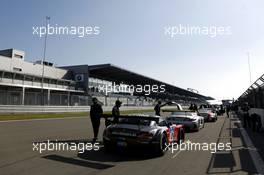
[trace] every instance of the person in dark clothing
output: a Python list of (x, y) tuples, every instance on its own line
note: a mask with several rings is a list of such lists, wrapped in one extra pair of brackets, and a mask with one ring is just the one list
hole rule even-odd
[(100, 125), (100, 119), (102, 115), (103, 111), (101, 106), (98, 102), (97, 98), (94, 98), (92, 99), (93, 103), (91, 106), (90, 112), (90, 116), (92, 124), (94, 135), (93, 141), (94, 143), (97, 139), (98, 134)]
[(198, 112), (198, 106), (195, 104), (194, 103), (193, 110), (197, 112)]
[(249, 105), (248, 104), (244, 104), (242, 107), (243, 114), (243, 118), (244, 124), (243, 123), (244, 128), (248, 128), (247, 127), (251, 128), (251, 125), (249, 113)]
[(189, 110), (193, 111), (194, 110), (194, 106), (191, 102), (190, 108), (189, 106)]
[(167, 103), (166, 103), (162, 105), (160, 100), (159, 102), (158, 100), (158, 102), (154, 108), (155, 112), (156, 117), (157, 116), (160, 116), (160, 113), (161, 107), (165, 106)]
[(223, 115), (224, 113), (224, 108), (222, 104), (220, 107), (220, 115)]
[(116, 123), (118, 123), (119, 119), (118, 116), (120, 116), (120, 112), (119, 109), (121, 106), (122, 102), (118, 100), (116, 100), (115, 105), (112, 109), (112, 115), (114, 118), (113, 122)]
[(228, 118), (229, 118), (229, 114), (231, 109), (229, 104), (228, 106), (227, 104), (226, 109), (226, 113)]
[(254, 113), (249, 117), (251, 117), (252, 127), (253, 132), (257, 132), (255, 131), (259, 132), (262, 126), (261, 119), (261, 118), (258, 114)]

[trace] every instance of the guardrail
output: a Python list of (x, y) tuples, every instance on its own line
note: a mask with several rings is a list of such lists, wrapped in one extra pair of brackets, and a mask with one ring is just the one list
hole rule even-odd
[(10, 105), (0, 105), (0, 113), (34, 113), (51, 112), (87, 112), (91, 109), (90, 108), (89, 106), (34, 106)]

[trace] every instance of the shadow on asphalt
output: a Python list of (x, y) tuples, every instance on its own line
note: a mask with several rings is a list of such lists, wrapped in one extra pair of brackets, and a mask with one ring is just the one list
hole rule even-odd
[[(239, 123), (233, 123), (235, 124), (235, 128), (226, 128), (226, 129), (231, 131), (232, 135), (231, 136), (235, 138), (241, 138), (242, 145), (238, 147), (232, 147), (232, 151), (214, 154), (212, 156), (207, 170), (207, 174), (217, 174), (242, 172), (246, 172), (250, 174), (255, 174), (258, 172), (257, 171), (251, 157), (249, 152), (249, 148), (247, 148), (246, 144), (239, 129), (241, 127), (241, 123), (237, 122)], [(237, 165), (235, 160), (234, 155), (237, 150), (239, 156), (240, 166), (242, 168), (236, 168)], [(232, 121), (237, 121), (237, 119), (229, 119)], [(222, 134), (220, 133), (219, 137)]]
[(85, 151), (84, 153), (80, 153), (79, 152), (78, 157), (84, 160), (94, 161), (101, 162), (115, 162), (134, 161), (141, 161), (149, 159), (157, 158), (157, 156), (153, 154), (154, 153), (149, 150), (145, 149), (139, 149), (141, 148), (135, 149), (127, 149), (113, 150), (110, 152), (106, 152), (104, 148), (103, 147), (99, 147), (101, 148), (97, 151)]
[(57, 161), (69, 164), (80, 166), (96, 169), (100, 170), (114, 167), (114, 165), (98, 163), (99, 162), (91, 162), (77, 159), (69, 157), (65, 157), (60, 155), (56, 155), (54, 154), (52, 155), (48, 155), (43, 157), (43, 158), (55, 161)]
[[(103, 146), (103, 142), (98, 142), (100, 146), (99, 150), (92, 150), (88, 151), (88, 150), (84, 151), (84, 153), (79, 153), (77, 154), (77, 158), (69, 157), (64, 156), (56, 154), (52, 154), (41, 157), (45, 159), (46, 159), (60, 162), (79, 166), (96, 169), (100, 170), (105, 169), (111, 168), (115, 166), (115, 162), (132, 161), (138, 161), (155, 158), (158, 157), (152, 154), (154, 153), (149, 150), (145, 149), (130, 149), (114, 150), (110, 152), (106, 152)], [(79, 139), (81, 140), (51, 140), (48, 142), (53, 143), (77, 143), (75, 144), (82, 143), (91, 143), (91, 140), (83, 139)], [(37, 143), (44, 143), (48, 141), (44, 141), (42, 142), (34, 142)]]
[(219, 154), (215, 154), (214, 157), (214, 161), (213, 168), (221, 168), (232, 167), (236, 166), (236, 164), (232, 153), (223, 153)]

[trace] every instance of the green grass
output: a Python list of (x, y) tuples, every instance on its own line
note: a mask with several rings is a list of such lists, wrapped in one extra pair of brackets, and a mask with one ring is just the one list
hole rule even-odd
[(67, 112), (63, 113), (30, 113), (12, 114), (6, 114), (0, 115), (0, 121), (9, 120), (18, 120), (35, 119), (54, 118), (58, 118), (75, 117), (83, 117), (88, 116), (88, 113), (86, 112)]
[[(36, 119), (40, 119), (55, 118), (59, 118), (76, 117), (87, 117), (89, 116), (89, 112), (66, 112), (64, 113), (28, 113), (4, 114), (0, 114), (0, 121), (13, 120), (19, 120)], [(120, 110), (121, 114), (131, 114), (138, 113), (153, 112), (153, 110), (151, 109), (146, 109), (142, 110), (131, 110), (121, 111)], [(111, 114), (111, 111), (106, 111), (105, 114)]]

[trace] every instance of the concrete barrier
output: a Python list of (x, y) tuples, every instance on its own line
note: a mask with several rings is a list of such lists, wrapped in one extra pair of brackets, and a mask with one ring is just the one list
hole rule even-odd
[(89, 106), (31, 106), (13, 105), (0, 105), (0, 113), (42, 113), (47, 112), (45, 113), (54, 112), (87, 112), (91, 109), (90, 108)]
[[(34, 106), (10, 105), (0, 105), (0, 114), (9, 113), (48, 113), (52, 112), (56, 113), (67, 112), (89, 112), (90, 110), (90, 106)], [(122, 106), (120, 109), (120, 111), (129, 110), (153, 110), (154, 113), (154, 106)], [(103, 106), (103, 110), (106, 111), (110, 111), (112, 110), (112, 106)], [(173, 106), (167, 106), (163, 108), (176, 108)]]

